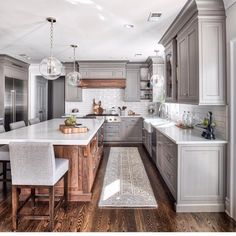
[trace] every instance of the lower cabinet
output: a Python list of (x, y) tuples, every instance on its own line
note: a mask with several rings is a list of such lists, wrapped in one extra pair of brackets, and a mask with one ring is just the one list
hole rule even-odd
[(152, 133), (150, 133), (146, 130), (144, 128), (143, 133), (143, 143), (150, 156), (152, 156)]
[(225, 194), (224, 188), (225, 174), (224, 144), (216, 144), (212, 143), (208, 144), (190, 144), (178, 145), (174, 143), (161, 133), (157, 131), (156, 165), (164, 180), (169, 189), (176, 201), (175, 207), (177, 212), (225, 212), (224, 200)]
[(123, 125), (119, 122), (112, 122), (108, 123), (105, 123), (104, 126), (104, 141), (107, 142), (120, 142), (122, 138), (121, 125)]
[(129, 142), (142, 143), (142, 118), (138, 117), (122, 117), (122, 137), (124, 142)]
[(108, 143), (111, 142), (132, 143), (141, 143), (142, 141), (142, 118), (140, 117), (121, 117), (121, 122), (117, 122), (105, 123), (104, 126), (104, 141)]

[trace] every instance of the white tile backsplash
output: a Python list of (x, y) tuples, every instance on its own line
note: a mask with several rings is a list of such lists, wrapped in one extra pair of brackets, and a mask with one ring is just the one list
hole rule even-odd
[(219, 136), (225, 139), (227, 139), (228, 135), (228, 107), (226, 106), (205, 106), (193, 105), (179, 104), (175, 104), (167, 103), (169, 116), (170, 116), (172, 120), (176, 121), (176, 118), (179, 117), (181, 118), (184, 111), (190, 111), (194, 116), (197, 122), (199, 122), (204, 119), (207, 115), (207, 114), (210, 110), (213, 114), (213, 119), (216, 124), (216, 128), (215, 130), (216, 136)]
[(93, 100), (95, 97), (96, 102), (100, 101), (102, 102), (102, 106), (108, 113), (108, 111), (111, 107), (126, 106), (127, 106), (126, 112), (127, 111), (131, 110), (138, 114), (145, 116), (148, 114), (148, 105), (151, 103), (147, 101), (135, 102), (124, 102), (124, 89), (83, 89), (83, 102), (66, 102), (65, 105), (65, 112), (70, 114), (73, 108), (78, 108), (80, 113), (78, 114), (83, 115), (94, 112), (92, 110), (93, 104)]
[[(126, 112), (130, 110), (147, 117), (148, 113), (148, 105), (151, 103), (147, 101), (135, 102), (124, 102), (124, 89), (83, 89), (83, 102), (65, 102), (65, 109), (66, 113), (71, 113), (73, 108), (79, 108), (79, 115), (84, 115), (92, 112), (93, 102), (94, 97), (96, 102), (101, 101), (102, 103), (102, 107), (108, 112), (111, 107), (127, 106)], [(190, 111), (197, 118), (198, 122), (206, 117), (208, 112), (211, 111), (213, 112), (213, 118), (216, 123), (216, 135), (221, 137), (227, 139), (228, 135), (228, 106), (208, 106), (190, 105), (174, 103), (166, 103), (168, 108), (169, 117), (176, 122), (177, 117), (182, 117), (183, 111)]]

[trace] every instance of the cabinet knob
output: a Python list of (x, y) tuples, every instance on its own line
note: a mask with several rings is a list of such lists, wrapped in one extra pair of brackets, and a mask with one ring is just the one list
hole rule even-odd
[(188, 96), (188, 93), (184, 93), (184, 96)]

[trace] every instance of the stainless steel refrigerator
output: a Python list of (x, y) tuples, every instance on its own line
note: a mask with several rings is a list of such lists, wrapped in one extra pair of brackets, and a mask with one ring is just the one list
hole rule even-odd
[(5, 98), (4, 102), (5, 114), (4, 122), (6, 131), (10, 131), (9, 125), (10, 123), (25, 120), (23, 121), (27, 122), (28, 113), (28, 104), (27, 100), (28, 98), (27, 93), (28, 95), (27, 81), (25, 80), (16, 79), (7, 77), (5, 77), (5, 93), (4, 98)]

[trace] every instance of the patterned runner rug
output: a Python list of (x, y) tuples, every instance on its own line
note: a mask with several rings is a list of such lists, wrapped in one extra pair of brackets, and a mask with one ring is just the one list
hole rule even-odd
[(112, 147), (110, 152), (105, 174), (101, 196), (100, 195), (99, 207), (120, 208), (157, 208), (157, 203), (154, 195), (147, 175), (142, 161), (137, 147)]

